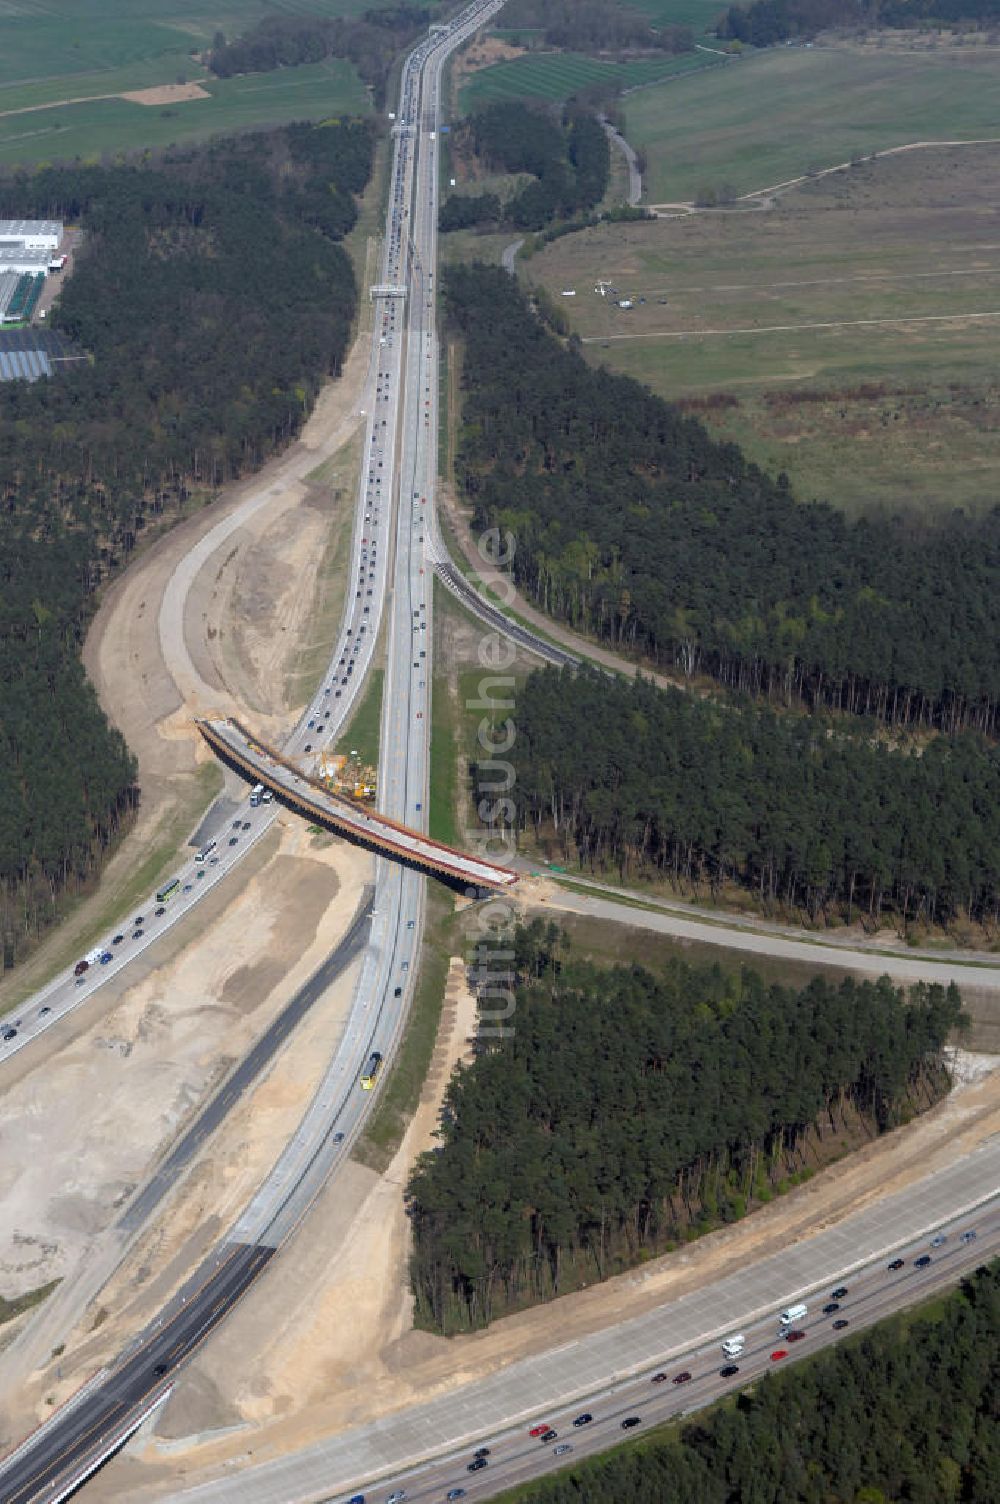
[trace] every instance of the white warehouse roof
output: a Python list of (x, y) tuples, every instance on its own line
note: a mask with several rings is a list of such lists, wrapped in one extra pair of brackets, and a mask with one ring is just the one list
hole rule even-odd
[(0, 274), (7, 272), (29, 273), (34, 274), (47, 272), (50, 254), (48, 250), (25, 249), (22, 245), (5, 246), (0, 242)]
[(0, 219), (0, 240), (13, 239), (25, 242), (41, 241), (52, 242), (55, 247), (62, 240), (63, 222), (25, 219), (4, 220)]

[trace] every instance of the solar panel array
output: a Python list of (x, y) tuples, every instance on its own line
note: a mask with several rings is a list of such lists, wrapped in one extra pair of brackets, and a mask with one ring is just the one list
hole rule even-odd
[(0, 331), (0, 382), (19, 379), (32, 381), (44, 376), (50, 376), (60, 369), (60, 362), (76, 353), (65, 339), (55, 331), (28, 329)]

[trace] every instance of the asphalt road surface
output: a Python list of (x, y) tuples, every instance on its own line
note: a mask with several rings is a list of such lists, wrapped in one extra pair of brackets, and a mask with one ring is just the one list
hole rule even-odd
[[(417, 828), (426, 823), (429, 729), (430, 609), (423, 557), (422, 497), (436, 476), (436, 368), (432, 276), (437, 214), (437, 149), (434, 142), (443, 64), (450, 51), (497, 7), (497, 0), (472, 6), (416, 48), (403, 67), (399, 133), (392, 172), (383, 282), (394, 286), (406, 270), (409, 298), (382, 298), (382, 324), (375, 351), (375, 405), (368, 429), (370, 460), (362, 478), (352, 556), (358, 581), (329, 674), (285, 748), (285, 753), (314, 758), (343, 722), (369, 664), (385, 599), (388, 549), (377, 532), (396, 515), (395, 568), (382, 731), (379, 808)], [(412, 987), (423, 910), (424, 878), (380, 859), (368, 947), (346, 1029), (302, 1123), (238, 1224), (152, 1324), (137, 1336), (117, 1361), (0, 1464), (0, 1498), (7, 1504), (56, 1504), (115, 1451), (170, 1386), (170, 1376), (226, 1314), (303, 1218), (332, 1170), (357, 1136), (377, 1092), (362, 1089), (358, 1072), (375, 1048), (389, 1060), (399, 1040)], [(155, 919), (167, 922), (191, 905), (212, 879), (195, 874), (230, 866), (245, 836), (259, 837), (273, 818), (273, 806), (259, 806), (220, 847), (192, 865), (189, 886), (178, 876), (179, 895)], [(70, 980), (69, 1006), (94, 990), (102, 975), (99, 965)], [(135, 943), (149, 945), (157, 932), (153, 925)], [(406, 339), (398, 310), (407, 306)], [(31, 1015), (43, 1028), (50, 1013)], [(392, 490), (407, 487), (393, 507)], [(405, 426), (397, 441), (397, 414)]]
[[(641, 1315), (506, 1365), (496, 1373), (288, 1456), (191, 1488), (162, 1493), (173, 1504), (306, 1504), (364, 1493), (370, 1504), (402, 1488), (409, 1499), (443, 1499), (449, 1488), (464, 1486), (471, 1501), (558, 1465), (553, 1449), (528, 1437), (530, 1428), (547, 1421), (576, 1452), (622, 1440), (620, 1421), (627, 1414), (639, 1414), (643, 1424), (704, 1404), (780, 1363), (790, 1362), (950, 1283), (1000, 1250), (1000, 1142), (992, 1142), (950, 1167), (778, 1253), (759, 1260)], [(791, 1344), (779, 1340), (778, 1312), (802, 1300), (809, 1313), (794, 1326), (807, 1336)], [(738, 1374), (723, 1379), (721, 1341), (738, 1332), (747, 1339)], [(489, 1467), (475, 1476), (465, 1471), (476, 1447), (490, 1447)], [(848, 1287), (837, 1311), (822, 1311), (840, 1286)], [(571, 1424), (582, 1412), (594, 1415), (593, 1430)], [(683, 1371), (693, 1376), (682, 1385), (671, 1382)], [(930, 1241), (941, 1232), (947, 1240), (937, 1248)], [(914, 1265), (917, 1256), (931, 1260), (923, 1269)], [(887, 1267), (899, 1257), (905, 1261), (900, 1270)], [(786, 1359), (771, 1360), (774, 1351), (787, 1351)], [(651, 1381), (661, 1371), (667, 1381)]]

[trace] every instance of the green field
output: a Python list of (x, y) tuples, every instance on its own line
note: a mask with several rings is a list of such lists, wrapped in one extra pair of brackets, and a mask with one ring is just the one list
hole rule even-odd
[[(371, 0), (223, 0), (207, 9), (201, 0), (0, 0), (0, 161), (28, 163), (162, 145), (209, 136), (217, 132), (344, 112), (363, 113), (370, 109), (369, 98), (352, 65), (333, 60), (273, 74), (214, 82), (198, 59), (220, 29), (231, 39), (269, 13), (353, 15), (370, 8)], [(158, 106), (145, 106), (106, 96), (180, 82), (204, 84), (212, 98)]]
[(100, 153), (170, 145), (249, 127), (320, 118), (341, 113), (362, 114), (370, 109), (367, 96), (353, 67), (343, 60), (330, 60), (274, 73), (203, 82), (211, 97), (152, 107), (121, 99), (104, 99), (0, 118), (0, 162), (45, 162), (57, 159), (97, 157)]
[(363, 766), (377, 766), (378, 760), (384, 680), (384, 669), (375, 667), (371, 673), (364, 691), (345, 730), (338, 739), (336, 748), (338, 755), (356, 755)]
[(917, 140), (1000, 136), (1000, 53), (954, 49), (912, 54), (851, 50), (845, 47), (763, 51), (713, 69), (702, 77), (676, 80), (667, 87), (646, 87), (625, 101), (626, 136), (648, 156), (645, 198), (652, 203), (693, 199), (702, 189), (731, 185), (740, 193), (751, 192), (860, 154)]
[(719, 0), (629, 0), (632, 7), (647, 14), (652, 24), (658, 27), (671, 24), (688, 26), (696, 33), (709, 32), (717, 19), (728, 7)]
[(459, 94), (460, 112), (464, 114), (499, 100), (528, 99), (555, 101), (565, 99), (585, 86), (606, 81), (616, 88), (631, 88), (657, 80), (702, 70), (719, 61), (710, 54), (698, 52), (660, 58), (646, 58), (628, 63), (604, 62), (579, 54), (555, 52), (534, 52), (481, 69), (469, 77)]
[[(905, 508), (920, 514), (958, 505), (976, 512), (994, 504), (1000, 453), (1000, 383), (995, 362), (1000, 323), (1000, 262), (993, 194), (1000, 146), (968, 146), (909, 153), (862, 165), (789, 191), (770, 212), (705, 213), (642, 224), (606, 225), (554, 242), (523, 265), (523, 274), (546, 285), (584, 341), (588, 357), (634, 376), (672, 400), (688, 401), (715, 433), (735, 440), (771, 471), (786, 470), (800, 496), (825, 498), (851, 512)], [(612, 282), (618, 292), (602, 299), (593, 290), (600, 279)], [(563, 287), (576, 287), (575, 299), (559, 299)], [(617, 306), (621, 296), (633, 300), (629, 311)]]

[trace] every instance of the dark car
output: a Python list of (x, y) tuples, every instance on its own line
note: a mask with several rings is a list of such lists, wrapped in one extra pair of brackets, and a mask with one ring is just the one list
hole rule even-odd
[(142, 939), (144, 936), (144, 932), (140, 929), (134, 931), (131, 937), (133, 941)]
[(234, 836), (229, 838), (228, 844), (231, 848), (238, 844), (238, 837)]
[(476, 1458), (488, 1457), (490, 1454), (490, 1448), (485, 1446), (476, 1449), (473, 1456)]
[(154, 1377), (163, 1377), (169, 1370), (169, 1365), (161, 1362), (155, 1365), (153, 1369), (153, 1373)]
[(840, 1309), (840, 1304), (836, 1301), (830, 1301), (822, 1307), (823, 1314), (832, 1314)]
[(449, 1501), (454, 1501), (465, 1497), (465, 1490), (461, 1487), (450, 1489), (445, 1498)]
[[(232, 822), (232, 828), (235, 830), (239, 830), (241, 826), (241, 819), (238, 818)], [(309, 724), (310, 728), (314, 723), (310, 720)]]
[(85, 960), (81, 960), (76, 965), (74, 969), (74, 975), (78, 977), (82, 976), (89, 968), (89, 962)]
[(720, 1369), (720, 1376), (724, 1378), (729, 1378), (738, 1374), (740, 1370), (738, 1365), (733, 1364), (729, 1364)]
[(849, 1326), (849, 1321), (844, 1318), (839, 1318), (832, 1323), (833, 1330), (843, 1330)]
[(971, 1229), (961, 1233), (961, 1242), (967, 1244), (975, 1241), (977, 1235), (975, 1230)]
[(799, 1329), (794, 1329), (788, 1331), (785, 1335), (785, 1340), (791, 1343), (797, 1342), (803, 1340), (806, 1336), (806, 1331)]
[(154, 911), (154, 917), (162, 917), (165, 912), (165, 906), (158, 906)]
[(50, 1006), (46, 1005), (39, 1010), (39, 1016), (44, 1016), (48, 1014), (52, 1011)]
[(471, 1473), (478, 1472), (488, 1467), (488, 1460), (485, 1458), (476, 1458), (467, 1465), (467, 1470)]
[(668, 1376), (665, 1372), (660, 1371), (651, 1376), (651, 1382), (657, 1384), (665, 1382)]
[(889, 1271), (897, 1271), (905, 1266), (905, 1260), (901, 1258), (896, 1258), (887, 1265)]
[(924, 1268), (928, 1266), (933, 1262), (929, 1255), (922, 1255), (915, 1260), (915, 1267), (920, 1268)]
[(585, 1412), (574, 1419), (573, 1426), (578, 1428), (590, 1424), (594, 1418), (590, 1412)]
[(844, 1286), (838, 1286), (832, 1293), (832, 1299), (840, 1300), (847, 1296), (849, 1292), (848, 1287)]
[(620, 1428), (624, 1430), (629, 1430), (641, 1424), (641, 1418), (637, 1416), (627, 1416), (620, 1424)]
[(242, 825), (242, 831), (249, 831), (251, 827), (249, 821), (244, 821)]
[(550, 1428), (544, 1432), (539, 1439), (544, 1443), (549, 1443), (556, 1439), (558, 1435), (557, 1431), (551, 1428)]
[(394, 997), (400, 997), (402, 994), (402, 987), (398, 986), (394, 988)]
[(3, 1030), (2, 1037), (4, 1041), (9, 1041), (16, 1037), (17, 1033), (17, 1030), (11, 1027), (9, 1027)]
[(125, 938), (123, 934), (119, 933), (114, 936), (113, 939), (112, 944), (116, 946), (122, 943)]
[(679, 1385), (687, 1382), (691, 1380), (692, 1376), (689, 1371), (684, 1371), (674, 1376), (672, 1383), (675, 1385)]
[(133, 923), (134, 927), (139, 928), (144, 922), (144, 915), (139, 915), (134, 918)]

